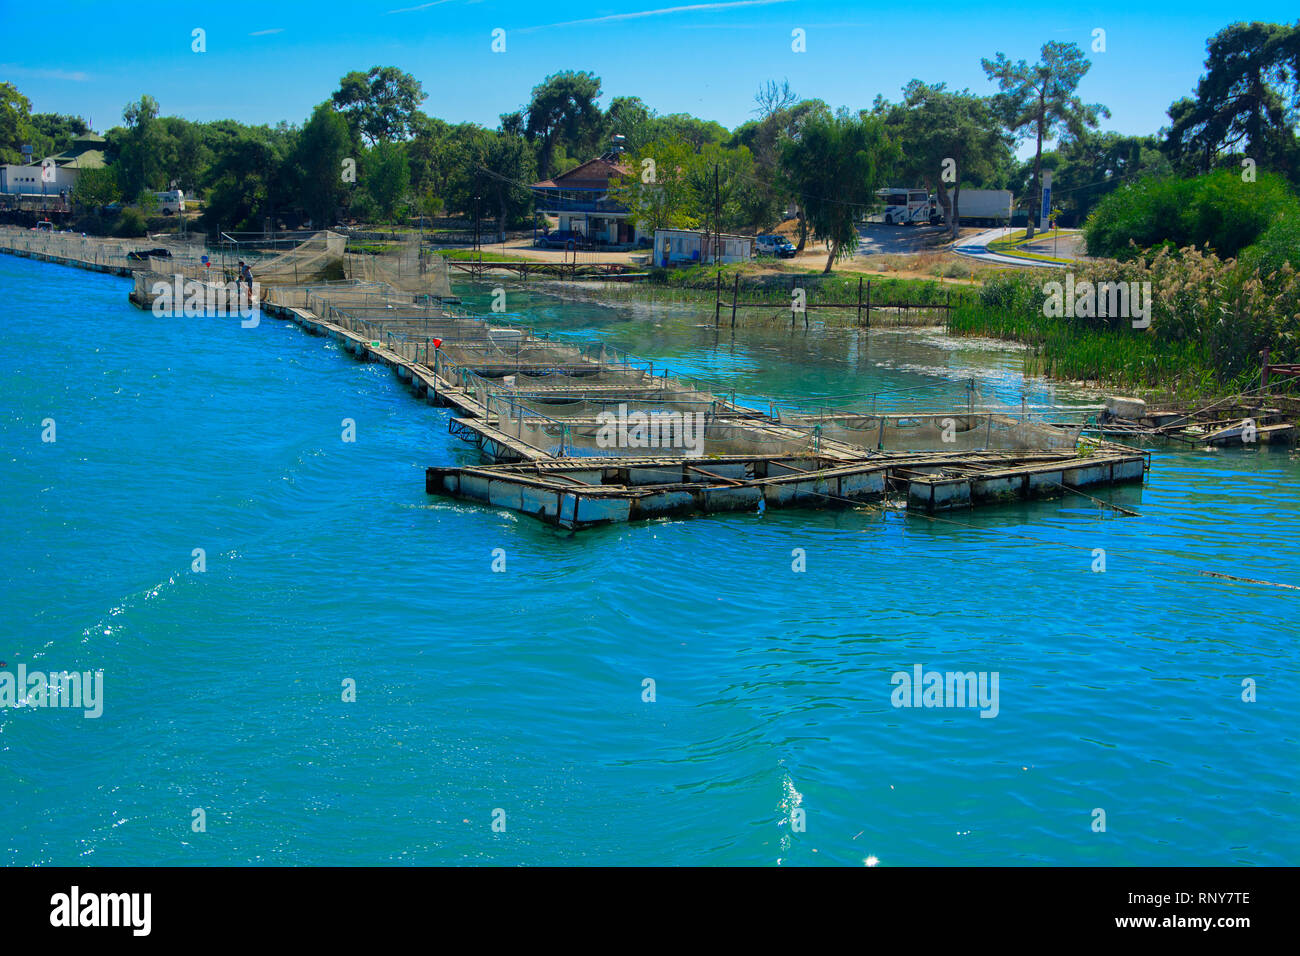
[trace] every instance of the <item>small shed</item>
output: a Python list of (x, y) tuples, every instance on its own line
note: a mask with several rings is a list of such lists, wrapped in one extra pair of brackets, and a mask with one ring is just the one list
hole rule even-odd
[(666, 267), (680, 265), (707, 264), (716, 261), (726, 263), (749, 261), (752, 257), (754, 239), (750, 237), (724, 233), (720, 234), (686, 229), (657, 229), (654, 236), (654, 265)]

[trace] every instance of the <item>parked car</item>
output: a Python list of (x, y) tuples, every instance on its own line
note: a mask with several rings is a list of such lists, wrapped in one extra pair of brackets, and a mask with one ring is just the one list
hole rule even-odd
[(766, 234), (757, 236), (755, 243), (755, 250), (757, 255), (762, 256), (766, 255), (781, 258), (793, 258), (796, 251), (794, 245), (782, 236), (774, 234)]
[(536, 246), (542, 248), (567, 248), (569, 243), (573, 242), (578, 249), (592, 249), (592, 244), (586, 236), (579, 232), (568, 230), (561, 230), (538, 236), (535, 242)]
[(167, 249), (162, 247), (145, 250), (135, 250), (127, 254), (127, 259), (135, 261), (143, 261), (148, 258), (171, 259), (173, 254)]

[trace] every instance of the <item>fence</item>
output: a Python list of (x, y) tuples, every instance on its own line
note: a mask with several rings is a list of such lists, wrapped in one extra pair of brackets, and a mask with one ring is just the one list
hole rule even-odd
[(121, 270), (142, 267), (142, 260), (127, 258), (130, 252), (149, 248), (150, 240), (105, 239), (70, 233), (58, 233), (10, 227), (0, 227), (0, 248), (38, 258), (65, 260), (69, 263)]
[(873, 308), (877, 313), (885, 312), (897, 322), (900, 313), (906, 320), (913, 313), (924, 315), (935, 312), (947, 313), (952, 308), (951, 289), (945, 290), (943, 301), (899, 300), (877, 296), (873, 304), (872, 282), (859, 276), (856, 292), (856, 299), (851, 301), (818, 301), (812, 293), (817, 291), (815, 283), (810, 289), (803, 277), (791, 276), (786, 301), (778, 302), (771, 296), (771, 285), (760, 287), (769, 293), (766, 299), (741, 301), (740, 274), (734, 275), (729, 300), (724, 300), (722, 275), (719, 271), (715, 281), (715, 326), (720, 326), (724, 308), (730, 311), (730, 327), (736, 327), (738, 310), (758, 308), (768, 309), (779, 308), (789, 311), (792, 329), (801, 315), (806, 329), (810, 326), (810, 315), (814, 309), (851, 310), (856, 311), (856, 325), (866, 328), (871, 327)]

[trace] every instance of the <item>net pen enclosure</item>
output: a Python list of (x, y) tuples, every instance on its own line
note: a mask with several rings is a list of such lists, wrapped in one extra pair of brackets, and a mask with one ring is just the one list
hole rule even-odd
[(1086, 492), (1080, 490), (1143, 481), (1147, 464), (1144, 454), (1107, 445), (1084, 457), (1071, 452), (976, 452), (881, 454), (848, 460), (815, 455), (547, 459), (507, 464), (427, 468), (426, 493), (520, 512), (564, 529), (577, 530), (606, 524), (693, 514), (764, 511), (768, 507), (840, 508), (868, 506), (890, 500), (902, 508), (927, 513), (1002, 502)]

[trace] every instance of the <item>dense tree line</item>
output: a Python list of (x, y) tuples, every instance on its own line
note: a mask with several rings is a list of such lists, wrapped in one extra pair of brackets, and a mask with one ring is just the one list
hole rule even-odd
[[(1043, 171), (1054, 170), (1053, 202), (1059, 223), (1078, 226), (1103, 213), (1095, 242), (1133, 226), (1135, 240), (1149, 244), (1206, 238), (1188, 229), (1186, 216), (1153, 229), (1107, 210), (1106, 203), (1133, 202), (1138, 180), (1194, 177), (1248, 163), (1281, 182), (1300, 183), (1300, 142), (1296, 134), (1296, 105), (1300, 100), (1300, 25), (1231, 24), (1209, 40), (1206, 70), (1193, 95), (1170, 105), (1170, 126), (1151, 136), (1127, 136), (1098, 130), (1106, 106), (1084, 102), (1078, 91), (1090, 64), (1076, 43), (1047, 42), (1034, 63), (997, 56), (981, 61), (991, 87), (987, 94), (913, 79), (896, 103), (879, 97), (869, 109), (834, 111), (822, 100), (800, 98), (786, 82), (768, 81), (755, 96), (754, 118), (733, 129), (686, 114), (659, 115), (637, 96), (617, 96), (603, 109), (601, 79), (589, 72), (563, 71), (542, 79), (519, 108), (501, 115), (495, 128), (443, 121), (423, 111), (428, 97), (416, 78), (390, 65), (349, 72), (301, 125), (249, 125), (233, 120), (198, 123), (163, 114), (150, 95), (126, 106), (121, 124), (105, 133), (109, 172), (81, 176), (75, 198), (88, 208), (116, 201), (137, 202), (155, 190), (178, 188), (203, 197), (206, 228), (261, 229), (267, 223), (324, 226), (343, 219), (395, 222), (415, 216), (464, 216), (481, 220), (499, 235), (532, 222), (531, 182), (555, 176), (618, 145), (628, 171), (613, 186), (644, 230), (671, 224), (745, 233), (770, 229), (791, 213), (797, 217), (800, 248), (810, 240), (827, 243), (828, 264), (851, 251), (857, 234), (848, 226), (869, 210), (879, 186), (927, 186), (955, 234), (963, 188), (1007, 188), (1023, 199), (1032, 229)], [(37, 157), (65, 149), (86, 127), (76, 117), (32, 113), (30, 103), (13, 85), (0, 83), (0, 161), (18, 162), (20, 143), (33, 143)], [(1151, 203), (1165, 203), (1177, 190), (1142, 187)], [(1036, 145), (1031, 160), (1019, 162), (1014, 150), (1025, 140)], [(1206, 186), (1196, 196), (1220, 195)]]

